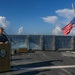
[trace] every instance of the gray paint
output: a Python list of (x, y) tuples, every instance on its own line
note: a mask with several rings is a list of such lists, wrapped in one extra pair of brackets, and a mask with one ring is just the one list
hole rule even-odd
[(74, 50), (75, 48), (75, 36), (60, 36), (46, 35), (10, 35), (10, 37), (18, 44), (14, 45), (15, 44), (11, 43), (12, 45), (12, 49), (19, 49), (20, 47), (24, 48), (28, 48), (29, 51), (30, 49), (33, 50), (58, 50), (56, 51), (65, 50)]

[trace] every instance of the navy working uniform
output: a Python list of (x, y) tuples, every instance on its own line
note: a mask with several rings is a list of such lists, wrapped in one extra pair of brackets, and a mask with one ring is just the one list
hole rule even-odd
[(4, 42), (8, 41), (8, 39), (5, 34), (1, 34), (3, 35), (0, 35), (0, 42), (6, 43)]

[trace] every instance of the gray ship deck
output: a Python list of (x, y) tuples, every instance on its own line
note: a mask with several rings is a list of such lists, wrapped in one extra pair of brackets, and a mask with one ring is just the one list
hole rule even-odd
[(58, 52), (44, 51), (34, 51), (36, 52), (25, 53), (12, 55), (11, 62), (11, 71), (7, 72), (0, 73), (0, 75), (75, 75), (75, 53), (68, 51), (64, 52), (66, 51), (62, 52)]

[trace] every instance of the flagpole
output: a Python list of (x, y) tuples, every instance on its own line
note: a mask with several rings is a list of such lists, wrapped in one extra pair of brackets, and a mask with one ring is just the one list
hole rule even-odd
[(74, 12), (74, 16), (75, 18), (75, 13), (74, 4), (72, 2), (72, 8)]

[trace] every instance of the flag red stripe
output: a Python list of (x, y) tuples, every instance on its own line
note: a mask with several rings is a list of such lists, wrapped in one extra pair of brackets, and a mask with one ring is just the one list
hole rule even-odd
[(68, 25), (67, 25), (63, 28), (62, 29), (63, 34), (65, 35), (70, 33), (70, 32), (73, 27), (72, 26), (70, 22)]

